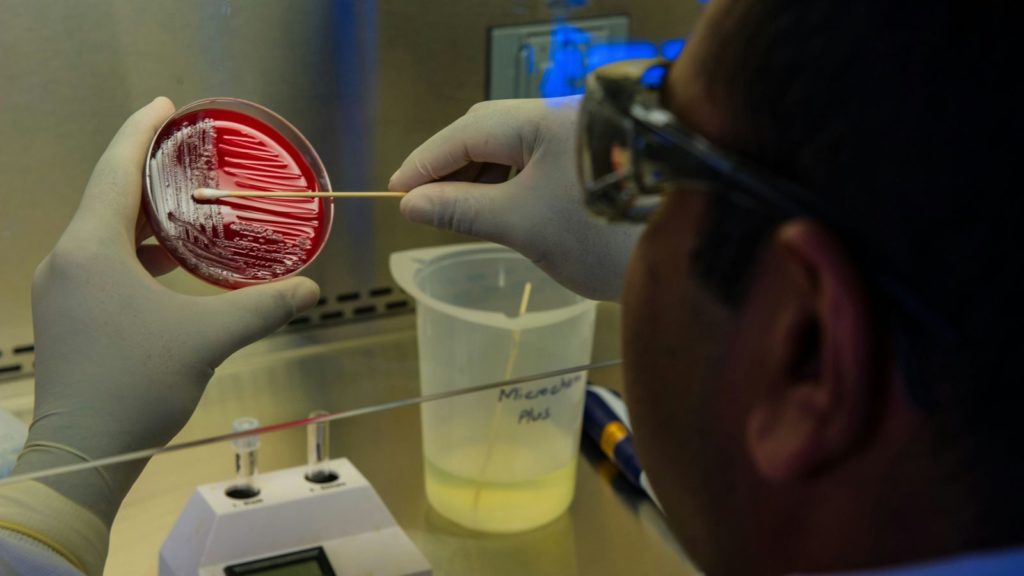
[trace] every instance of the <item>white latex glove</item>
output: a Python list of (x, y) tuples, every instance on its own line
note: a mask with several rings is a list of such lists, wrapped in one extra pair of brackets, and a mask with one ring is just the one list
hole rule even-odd
[[(471, 108), (467, 114), (429, 139), (410, 155), (391, 179), (389, 189), (410, 192), (401, 202), (402, 213), (413, 222), (424, 223), (506, 245), (528, 257), (564, 286), (591, 299), (617, 300), (621, 293), (627, 264), (641, 232), (639, 225), (610, 225), (591, 218), (584, 205), (576, 167), (576, 126), (579, 97), (543, 100), (505, 100), (480, 103)], [(518, 170), (515, 176), (508, 180), (510, 168)]]
[[(26, 447), (14, 472), (19, 473), (82, 461), (74, 452), (93, 459), (165, 444), (185, 425), (215, 368), (233, 352), (281, 327), (296, 313), (314, 306), (320, 292), (310, 279), (295, 278), (209, 297), (186, 296), (165, 288), (152, 277), (175, 267), (169, 255), (158, 246), (138, 246), (148, 234), (148, 226), (140, 213), (142, 174), (149, 143), (162, 122), (175, 110), (170, 100), (160, 97), (128, 118), (96, 165), (75, 216), (51, 254), (38, 266), (33, 283), (33, 316), (36, 346), (35, 416)], [(94, 471), (55, 476), (43, 482), (89, 509), (109, 524), (118, 506), (145, 463), (136, 463), (103, 468), (103, 475)]]

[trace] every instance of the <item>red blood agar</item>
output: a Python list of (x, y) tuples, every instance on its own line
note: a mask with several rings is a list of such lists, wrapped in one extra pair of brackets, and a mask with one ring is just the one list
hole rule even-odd
[(329, 190), (330, 184), (319, 158), (297, 130), (266, 109), (244, 101), (229, 99), (212, 99), (188, 105), (167, 121), (153, 140), (146, 169), (146, 207), (156, 238), (185, 269), (206, 281), (231, 289), (277, 279), (296, 273), (312, 261), (322, 248), (330, 229), (333, 207), (329, 198), (224, 198), (211, 202), (194, 201), (192, 191), (201, 187), (225, 190), (278, 191), (310, 191)]

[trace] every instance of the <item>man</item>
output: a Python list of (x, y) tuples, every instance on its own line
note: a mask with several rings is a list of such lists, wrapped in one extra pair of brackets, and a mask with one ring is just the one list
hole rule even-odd
[[(678, 122), (728, 153), (714, 153), (669, 129), (649, 139), (654, 152), (670, 158), (646, 172), (640, 159), (649, 143), (631, 149), (627, 138), (601, 158), (601, 105), (583, 103), (583, 183), (600, 208), (601, 182), (586, 180), (597, 164), (633, 163), (644, 179), (664, 168), (675, 178), (634, 252), (622, 298), (627, 388), (640, 454), (674, 530), (693, 559), (709, 574), (776, 574), (857, 570), (939, 561), (906, 574), (1024, 574), (1024, 549), (984, 553), (1024, 544), (1024, 505), (1017, 492), (1024, 483), (1024, 465), (1016, 452), (1024, 437), (1014, 420), (1024, 397), (1013, 361), (1022, 345), (1015, 335), (1023, 276), (1011, 249), (1022, 241), (1014, 220), (1021, 206), (1015, 170), (1024, 90), (1013, 72), (1022, 50), (1012, 40), (1009, 2), (715, 0), (662, 88), (661, 103)], [(568, 286), (585, 294), (614, 297), (631, 230), (603, 233), (593, 224), (563, 216), (579, 186), (563, 174), (570, 152), (564, 137), (575, 119), (566, 104), (490, 103), (476, 108), (415, 151), (391, 181), (393, 189), (412, 190), (401, 206), (409, 218), (501, 241), (523, 251)], [(659, 112), (626, 102), (617, 120), (663, 122)], [(509, 182), (493, 184), (497, 164), (519, 169)], [(620, 216), (645, 216), (639, 205), (620, 207)], [(745, 158), (749, 168), (737, 172), (728, 155)]]
[[(1016, 574), (1024, 570), (1018, 487), (1024, 478), (1014, 452), (1022, 433), (1012, 420), (1023, 392), (1014, 380), (1015, 322), (1021, 277), (1005, 250), (1015, 244), (1014, 139), (1021, 125), (1009, 2), (885, 1), (715, 0), (658, 94), (657, 66), (617, 69), (595, 80), (579, 114), (573, 102), (510, 102), (481, 105), (418, 148), (392, 178), (392, 188), (411, 191), (401, 207), (409, 218), (503, 242), (527, 254), (566, 285), (591, 297), (622, 298), (627, 382), (639, 450), (673, 528), (694, 560), (709, 574), (773, 574), (867, 570), (911, 574)], [(579, 208), (581, 183), (593, 207), (605, 215), (650, 220), (638, 243), (638, 228), (609, 226), (585, 218)], [(576, 122), (583, 132), (582, 183), (572, 174)], [(665, 191), (656, 210), (650, 192)]]

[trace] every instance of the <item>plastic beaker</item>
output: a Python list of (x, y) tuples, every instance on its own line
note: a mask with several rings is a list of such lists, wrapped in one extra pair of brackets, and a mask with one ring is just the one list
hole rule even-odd
[[(475, 243), (405, 251), (391, 254), (390, 267), (394, 279), (416, 302), (421, 392), (429, 394), (587, 364), (591, 356), (596, 304), (563, 288), (522, 255), (498, 245)], [(574, 493), (586, 373), (580, 373), (524, 383), (425, 404), (421, 408), (426, 490), (429, 502), (440, 514), (465, 527), (488, 532), (505, 533), (527, 530), (554, 520), (568, 508)]]

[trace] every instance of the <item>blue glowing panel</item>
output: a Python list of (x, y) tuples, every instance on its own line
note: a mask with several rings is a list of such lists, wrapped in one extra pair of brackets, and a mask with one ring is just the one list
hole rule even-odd
[(584, 63), (584, 53), (590, 49), (590, 37), (588, 33), (578, 28), (562, 23), (552, 31), (550, 47), (549, 64), (541, 80), (540, 87), (540, 92), (543, 97), (557, 97), (583, 93), (586, 70)]
[(647, 70), (641, 78), (641, 84), (650, 88), (660, 88), (667, 73), (668, 68), (664, 66), (655, 66)]
[(661, 47), (661, 55), (668, 60), (675, 60), (681, 53), (685, 46), (686, 42), (686, 38), (679, 38), (664, 42)]
[(586, 74), (600, 67), (617, 61), (658, 57), (660, 53), (658, 46), (649, 42), (621, 42), (598, 44), (592, 44), (589, 36), (585, 31), (566, 25), (559, 25), (552, 34), (551, 50), (548, 68), (541, 82), (540, 92), (543, 97), (555, 97), (580, 94), (584, 91)]
[[(547, 96), (561, 96), (580, 93), (584, 88), (590, 50), (595, 46), (628, 42), (629, 16), (616, 15), (572, 20), (556, 19), (550, 23), (496, 27), (489, 32), (489, 68), (488, 97), (493, 99)], [(569, 0), (550, 0), (549, 6), (566, 6)]]

